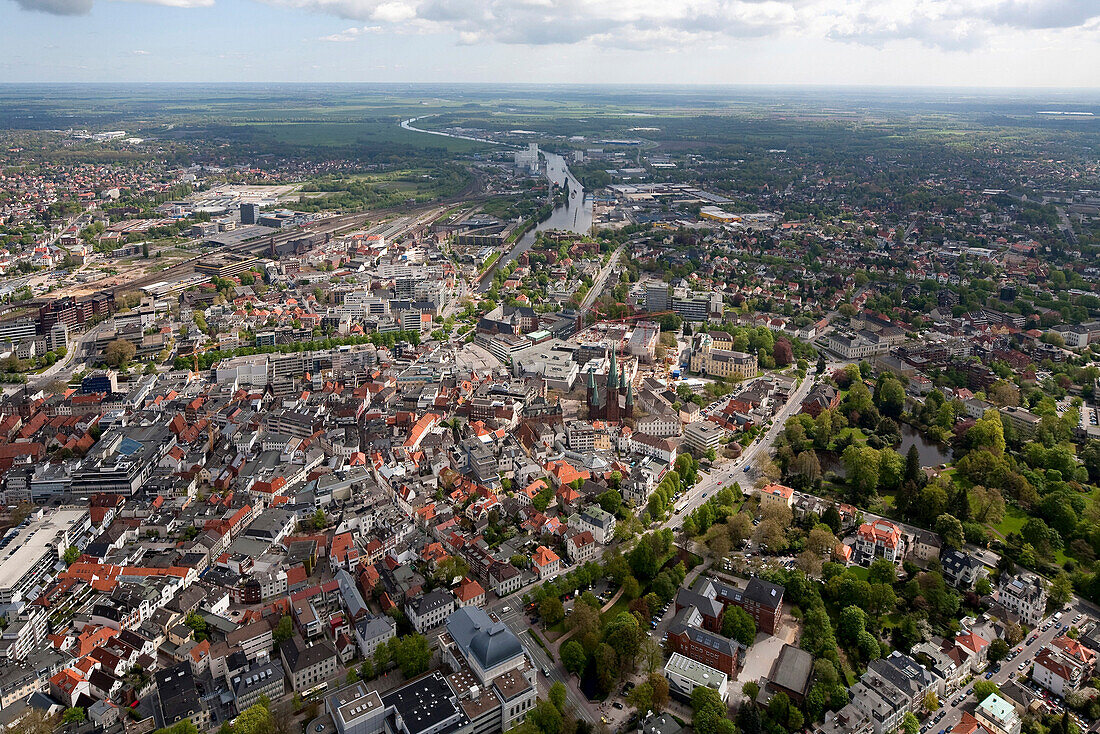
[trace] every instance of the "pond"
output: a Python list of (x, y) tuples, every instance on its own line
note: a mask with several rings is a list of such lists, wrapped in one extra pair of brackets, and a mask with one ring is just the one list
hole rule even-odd
[[(907, 424), (901, 423), (901, 442), (895, 449), (905, 458), (910, 447), (916, 445), (922, 467), (936, 467), (952, 461), (953, 455), (950, 447), (940, 445), (930, 441), (921, 435), (918, 431)], [(841, 478), (846, 477), (846, 470), (839, 456), (834, 452), (819, 451), (818, 455), (821, 468), (823, 474), (831, 472)]]
[(910, 425), (902, 423), (901, 428), (902, 440), (897, 450), (902, 456), (906, 456), (911, 446), (917, 447), (922, 467), (936, 467), (952, 462), (953, 455), (950, 447), (931, 442)]

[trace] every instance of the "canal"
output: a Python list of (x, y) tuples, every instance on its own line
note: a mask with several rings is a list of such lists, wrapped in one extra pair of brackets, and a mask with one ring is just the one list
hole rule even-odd
[[(491, 273), (516, 258), (531, 247), (540, 231), (557, 230), (588, 234), (592, 224), (592, 203), (580, 182), (571, 172), (564, 157), (545, 151), (539, 151), (546, 162), (544, 171), (547, 178), (551, 183), (560, 187), (568, 186), (569, 195), (565, 202), (556, 206), (549, 217), (519, 238), (508, 253), (497, 260), (479, 286), (479, 292), (487, 291), (492, 283)], [(408, 131), (479, 142), (492, 145), (514, 147), (502, 142), (417, 127), (413, 124), (434, 114), (402, 120), (399, 126)]]
[(568, 186), (569, 195), (565, 202), (556, 206), (549, 217), (519, 238), (508, 253), (497, 260), (490, 272), (482, 281), (479, 287), (480, 292), (488, 291), (492, 284), (492, 271), (514, 260), (533, 245), (539, 232), (554, 230), (568, 231), (580, 234), (588, 234), (592, 221), (592, 202), (580, 183), (570, 171), (563, 157), (556, 154), (540, 151), (546, 160), (545, 171), (546, 176), (551, 183), (560, 187)]

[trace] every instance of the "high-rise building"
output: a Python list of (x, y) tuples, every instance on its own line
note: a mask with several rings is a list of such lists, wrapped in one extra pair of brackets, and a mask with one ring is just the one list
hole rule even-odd
[(240, 219), (242, 224), (257, 224), (260, 216), (260, 205), (257, 203), (242, 203), (240, 207)]
[(539, 168), (539, 151), (537, 143), (530, 143), (527, 149), (518, 151), (514, 155), (514, 163), (517, 170), (530, 173), (536, 173)]
[(664, 281), (647, 285), (646, 290), (646, 310), (651, 313), (665, 311), (669, 310), (669, 299), (668, 286)]

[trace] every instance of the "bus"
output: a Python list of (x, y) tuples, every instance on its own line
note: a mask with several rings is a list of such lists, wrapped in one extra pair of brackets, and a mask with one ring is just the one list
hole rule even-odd
[(302, 695), (303, 700), (310, 701), (320, 697), (328, 690), (328, 682), (323, 682), (305, 691)]

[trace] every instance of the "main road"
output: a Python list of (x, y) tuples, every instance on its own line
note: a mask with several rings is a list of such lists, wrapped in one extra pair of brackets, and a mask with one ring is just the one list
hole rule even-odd
[(738, 482), (746, 493), (752, 485), (750, 469), (757, 460), (768, 455), (788, 418), (800, 411), (802, 402), (815, 383), (815, 378), (807, 375), (772, 419), (772, 424), (764, 434), (744, 448), (742, 455), (737, 459), (714, 469), (697, 482), (695, 486), (687, 490), (687, 496), (677, 504), (677, 512), (663, 526), (678, 526), (683, 516), (700, 506), (711, 496), (722, 488)]
[[(551, 657), (533, 638), (529, 632), (532, 628), (525, 616), (523, 594), (531, 589), (525, 588), (488, 605), (486, 609), (494, 614), (512, 630), (537, 669), (539, 693), (541, 697), (548, 698), (549, 687), (556, 682), (561, 682), (566, 689), (567, 699), (579, 716), (594, 725), (601, 719), (597, 705), (590, 702), (580, 693), (572, 676), (563, 672), (562, 668)], [(534, 634), (541, 634), (538, 630), (533, 630)]]

